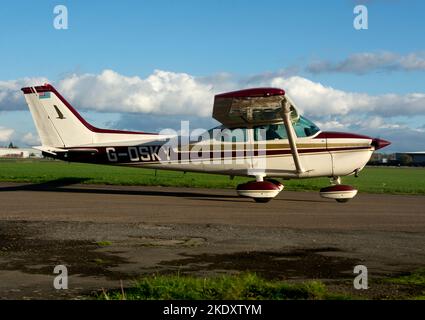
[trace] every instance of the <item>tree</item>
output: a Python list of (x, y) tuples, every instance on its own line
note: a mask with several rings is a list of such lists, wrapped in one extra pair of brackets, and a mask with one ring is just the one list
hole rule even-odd
[(400, 164), (403, 166), (407, 166), (411, 165), (412, 161), (412, 157), (411, 156), (406, 154), (402, 154), (400, 157)]

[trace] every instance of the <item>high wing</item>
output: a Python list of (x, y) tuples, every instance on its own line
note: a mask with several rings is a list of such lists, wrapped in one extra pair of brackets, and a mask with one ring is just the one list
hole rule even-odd
[(285, 104), (288, 104), (291, 111), (291, 117), (293, 121), (298, 120), (299, 116), (297, 109), (292, 101), (285, 94), (285, 90), (274, 88), (256, 88), (220, 94), (215, 96), (213, 112), (213, 117), (225, 126), (230, 128), (235, 127), (255, 125), (260, 125), (274, 123), (284, 122), (283, 109)]
[(299, 119), (299, 114), (297, 108), (288, 96), (286, 95), (284, 90), (276, 88), (254, 88), (220, 94), (215, 96), (213, 111), (213, 118), (219, 121), (225, 126), (229, 128), (240, 127), (250, 127), (260, 125), (278, 123), (284, 123), (288, 134), (288, 138), (297, 173), (300, 177), (305, 172), (301, 163), (296, 142), (297, 137), (292, 124)]

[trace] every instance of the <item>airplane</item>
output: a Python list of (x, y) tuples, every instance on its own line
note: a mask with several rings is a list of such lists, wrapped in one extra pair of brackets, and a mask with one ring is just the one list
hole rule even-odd
[(320, 189), (320, 195), (324, 198), (345, 202), (355, 197), (358, 190), (351, 186), (342, 184), (341, 177), (351, 175), (357, 176), (367, 163), (374, 151), (388, 146), (390, 142), (385, 140), (351, 133), (321, 131), (315, 124), (300, 114), (296, 106), (283, 89), (275, 88), (252, 88), (215, 95), (212, 115), (221, 125), (195, 136), (179, 134), (167, 134), (107, 129), (100, 129), (88, 123), (52, 85), (45, 84), (40, 86), (25, 87), (21, 89), (28, 105), (42, 144), (34, 148), (40, 150), (44, 156), (71, 162), (76, 162), (137, 167), (228, 175), (232, 178), (236, 176), (246, 176), (254, 179), (237, 186), (237, 194), (242, 197), (248, 197), (260, 203), (268, 202), (279, 194), (285, 186), (277, 179), (301, 179), (321, 177), (330, 177), (330, 185)]

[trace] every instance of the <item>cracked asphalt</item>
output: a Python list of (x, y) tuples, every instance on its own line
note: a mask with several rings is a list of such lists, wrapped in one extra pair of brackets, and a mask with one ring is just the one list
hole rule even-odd
[[(320, 198), (318, 192), (283, 192), (268, 204), (259, 204), (247, 199), (237, 197), (234, 190), (226, 190), (125, 186), (73, 185), (58, 181), (36, 185), (32, 184), (0, 183), (0, 299), (67, 299), (82, 298), (101, 290), (128, 286), (140, 275), (156, 273), (175, 273), (205, 276), (222, 273), (255, 272), (267, 278), (294, 281), (317, 279), (344, 292), (351, 290), (354, 266), (360, 264), (367, 265), (371, 280), (425, 268), (425, 196), (360, 194), (348, 203), (342, 204)], [(60, 264), (67, 266), (69, 290), (57, 290), (53, 288), (54, 267)], [(376, 290), (371, 286), (372, 298), (385, 297), (387, 288)]]

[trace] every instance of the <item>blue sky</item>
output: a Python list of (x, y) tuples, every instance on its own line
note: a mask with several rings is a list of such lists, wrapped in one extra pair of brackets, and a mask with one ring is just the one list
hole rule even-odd
[[(167, 76), (189, 74), (197, 85), (208, 83), (215, 90), (281, 82), (284, 88), (287, 80), (294, 92), (299, 92), (297, 85), (303, 85), (294, 76), (309, 80), (311, 86), (318, 84), (348, 94), (366, 94), (371, 102), (367, 114), (356, 111), (356, 102), (351, 102), (348, 113), (339, 112), (336, 105), (328, 110), (325, 97), (317, 97), (325, 105), (306, 99), (309, 87), (305, 87), (306, 93), (296, 96), (298, 103), (304, 102), (313, 119), (331, 129), (334, 122), (335, 129), (349, 131), (365, 131), (385, 137), (386, 132), (400, 140), (389, 150), (425, 150), (425, 143), (419, 141), (425, 137), (425, 112), (418, 112), (418, 101), (411, 107), (408, 117), (396, 112), (385, 115), (385, 102), (393, 109), (393, 103), (384, 95), (395, 94), (394, 103), (411, 101), (411, 93), (425, 94), (425, 47), (423, 39), (425, 28), (425, 1), (374, 0), (364, 1), (345, 0), (325, 1), (187, 1), (76, 1), (23, 1), (2, 3), (0, 14), (0, 84), (0, 95), (7, 92), (5, 83), (22, 82), (24, 78), (38, 79), (45, 78), (65, 89), (64, 94), (75, 96), (72, 102), (96, 125), (125, 126), (131, 129), (163, 128), (165, 118), (158, 112), (156, 121), (149, 108), (139, 104), (120, 109), (119, 105), (103, 105), (69, 89), (62, 81), (73, 76), (93, 75), (93, 81), (106, 81), (106, 76), (99, 80), (96, 76), (108, 69), (125, 78), (138, 77), (143, 81), (154, 74), (155, 70), (168, 72)], [(14, 130), (8, 137), (22, 144), (33, 141), (21, 137), (30, 133), (37, 135), (23, 100), (12, 101), (0, 98), (0, 130)], [(353, 29), (353, 8), (358, 4), (366, 4), (369, 15), (369, 30)], [(69, 30), (53, 29), (53, 7), (63, 3), (68, 8)], [(358, 62), (350, 69), (343, 66), (351, 65), (353, 56), (358, 60), (371, 63), (369, 70), (357, 72)], [(181, 119), (192, 115), (177, 110), (175, 114), (169, 113), (166, 118)], [(311, 64), (319, 62), (327, 66), (318, 72), (311, 72)], [(410, 140), (413, 134), (419, 140), (411, 143), (398, 138), (406, 131)], [(372, 118), (379, 127), (358, 125)], [(193, 115), (202, 118), (202, 123), (209, 124), (206, 112)], [(166, 104), (174, 102), (164, 100), (158, 108), (168, 110)], [(251, 77), (264, 77), (262, 81), (250, 82)], [(225, 87), (221, 78), (224, 73), (229, 84)], [(319, 107), (324, 108), (325, 113), (312, 110)], [(388, 64), (380, 64), (384, 57), (388, 58)], [(127, 95), (126, 88), (122, 88), (122, 94)], [(212, 105), (211, 100), (201, 106)], [(182, 107), (188, 98), (184, 95)], [(134, 114), (141, 120), (137, 124)], [(376, 103), (380, 110), (372, 108)]]

